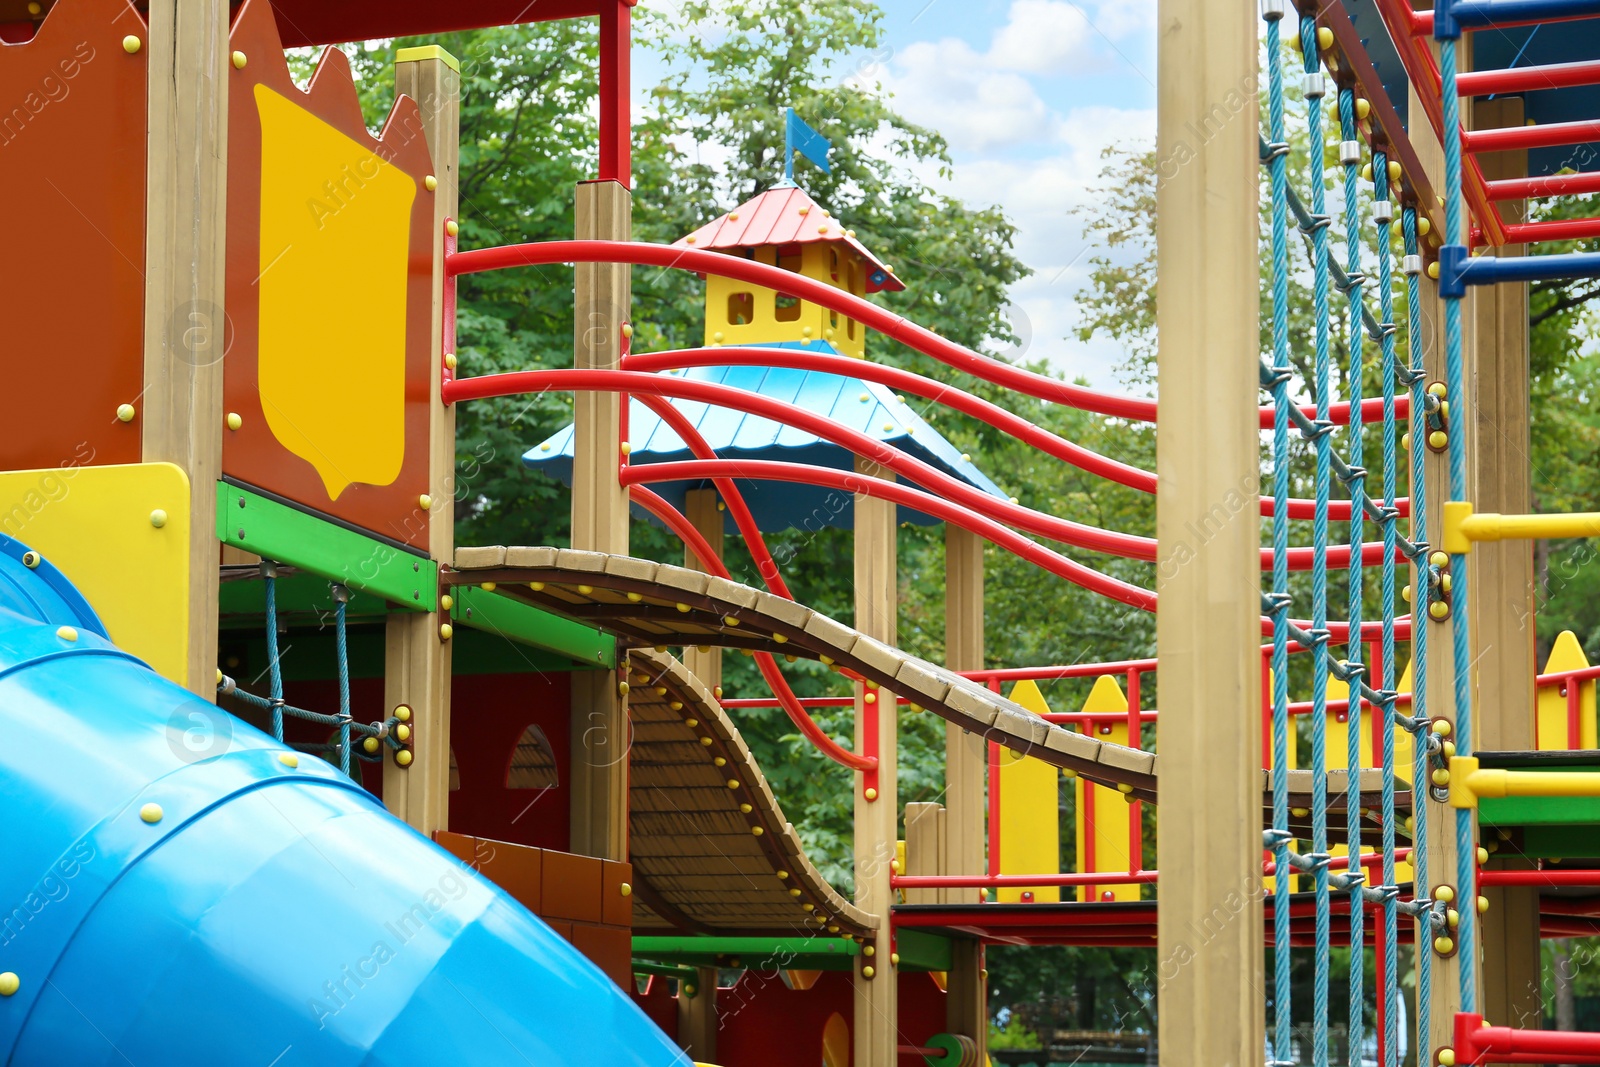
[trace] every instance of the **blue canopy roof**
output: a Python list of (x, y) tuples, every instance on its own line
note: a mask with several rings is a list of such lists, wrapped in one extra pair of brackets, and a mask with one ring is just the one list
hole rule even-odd
[[(665, 372), (670, 375), (740, 388), (817, 413), (899, 449), (998, 498), (1007, 498), (997, 486), (917, 413), (912, 404), (884, 386), (833, 374), (782, 368), (731, 366)], [(803, 431), (761, 417), (692, 401), (672, 400), (721, 458), (782, 461), (845, 470), (853, 470), (854, 458), (848, 450)], [(735, 479), (762, 532), (853, 526), (853, 495), (837, 490), (794, 483)], [(631, 400), (629, 414), (630, 463), (639, 465), (695, 458), (680, 437), (639, 401)], [(525, 464), (571, 485), (574, 429), (569, 425), (523, 455)], [(712, 487), (710, 481), (651, 482), (650, 487), (682, 510), (688, 489)], [(898, 519), (927, 526), (940, 520), (901, 505)], [(832, 347), (820, 341), (807, 346), (810, 351), (825, 351)], [(637, 506), (635, 514), (648, 518)]]

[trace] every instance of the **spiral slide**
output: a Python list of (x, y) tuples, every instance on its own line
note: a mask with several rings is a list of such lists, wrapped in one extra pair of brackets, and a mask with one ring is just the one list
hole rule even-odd
[[(595, 966), (507, 895), (387, 813), (377, 801), (328, 764), (284, 747), (175, 685), (111, 644), (93, 610), (63, 574), (10, 538), (0, 538), (0, 799), (7, 816), (0, 876), (0, 1063), (20, 1067), (119, 1065), (552, 1065), (687, 1065), (687, 1058)], [(184, 734), (214, 730), (210, 750), (197, 759)]]

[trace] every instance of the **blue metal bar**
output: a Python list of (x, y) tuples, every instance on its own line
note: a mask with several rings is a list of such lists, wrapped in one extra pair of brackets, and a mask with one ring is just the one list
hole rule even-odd
[(1435, 36), (1439, 39), (1455, 39), (1462, 29), (1480, 29), (1502, 24), (1557, 21), (1600, 16), (1600, 0), (1454, 0), (1438, 5), (1435, 16)]
[(1447, 299), (1458, 299), (1465, 296), (1465, 287), (1469, 285), (1492, 285), (1504, 282), (1518, 282), (1600, 277), (1600, 253), (1575, 253), (1548, 255), (1501, 257), (1491, 256), (1470, 256), (1463, 245), (1446, 245), (1440, 249), (1440, 294)]

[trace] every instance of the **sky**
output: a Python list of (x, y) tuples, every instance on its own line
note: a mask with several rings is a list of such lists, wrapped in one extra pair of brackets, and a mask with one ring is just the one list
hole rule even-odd
[(998, 203), (1017, 226), (1017, 254), (1036, 273), (1013, 287), (1014, 321), (1029, 341), (1028, 355), (1048, 359), (1058, 370), (1100, 386), (1117, 386), (1118, 346), (1099, 338), (1086, 343), (1069, 336), (1077, 321), (1076, 296), (1087, 280), (1088, 261), (1094, 253), (1071, 209), (1090, 200), (1104, 147), (1115, 143), (1153, 145), (1155, 105), (1155, 0), (880, 0), (889, 50), (883, 81), (906, 118), (939, 130), (948, 140), (955, 163), (953, 180), (930, 182), (974, 205)]

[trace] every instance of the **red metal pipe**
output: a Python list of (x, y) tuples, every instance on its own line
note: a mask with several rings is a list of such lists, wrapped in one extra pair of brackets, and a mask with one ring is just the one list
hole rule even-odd
[(905, 504), (969, 530), (1060, 577), (1108, 597), (1145, 610), (1155, 610), (1155, 595), (1137, 586), (1106, 576), (1055, 552), (982, 515), (934, 495), (893, 482), (860, 476), (852, 472), (771, 461), (700, 461), (696, 460), (633, 466), (625, 476), (630, 482), (702, 479), (725, 472), (741, 476), (825, 486)]
[[(831, 760), (856, 771), (874, 772), (879, 764), (876, 756), (859, 756), (841, 747), (820, 728), (799, 703), (770, 654), (758, 651), (755, 657), (765, 679), (796, 726), (809, 741)], [(730, 573), (698, 530), (673, 506), (651, 490), (641, 486), (634, 486), (629, 489), (630, 497), (652, 512), (681, 537), (706, 564), (708, 571), (722, 578), (731, 579)]]
[[(1515, 200), (1572, 195), (1579, 195), (1600, 192), (1600, 172), (1588, 171), (1575, 173), (1525, 178), (1501, 179), (1488, 182), (1489, 196), (1495, 200)], [(1508, 224), (1509, 229), (1519, 224)]]
[[(867, 479), (845, 471), (783, 461), (742, 459), (713, 461), (672, 461), (631, 466), (623, 480), (655, 482), (704, 479), (722, 471), (743, 478), (821, 485), (892, 499), (943, 518), (935, 503), (945, 498), (887, 481), (888, 489), (869, 484), (883, 479)], [(1156, 561), (1157, 544), (1154, 538), (1118, 533), (1063, 520), (998, 500), (897, 450), (897, 464), (883, 463), (891, 469), (906, 467), (900, 472), (923, 483), (929, 471), (951, 485), (963, 487), (960, 503), (980, 517), (1017, 526), (1025, 532), (1078, 547), (1151, 563)], [(1288, 562), (1291, 571), (1309, 571), (1314, 563), (1314, 549), (1302, 547), (1289, 549)], [(1384, 547), (1380, 541), (1363, 544), (1362, 559), (1372, 566), (1382, 562)], [(1327, 550), (1328, 566), (1346, 566), (1351, 552), (1348, 545)], [(833, 424), (839, 437), (856, 436), (863, 442), (872, 440)], [(1272, 566), (1271, 549), (1261, 549), (1260, 558), (1263, 568)], [(838, 442), (859, 453), (860, 443)], [(679, 384), (707, 384), (668, 379)]]
[(1584, 869), (1561, 870), (1547, 868), (1536, 870), (1482, 870), (1479, 874), (1480, 887), (1493, 886), (1586, 887), (1600, 888), (1600, 870)]
[[(788, 600), (794, 600), (756, 522), (735, 482), (729, 478), (717, 478), (714, 483), (745, 541), (760, 574), (771, 592)], [(686, 416), (664, 398), (642, 394), (639, 399), (656, 414), (687, 444), (693, 454), (703, 460), (717, 460), (717, 454)]]
[(1454, 1020), (1454, 1046), (1457, 1063), (1600, 1063), (1600, 1034), (1582, 1032), (1518, 1030), (1502, 1026), (1486, 1026), (1480, 1014), (1457, 1013)]
[(1582, 61), (1566, 63), (1462, 72), (1457, 75), (1457, 93), (1463, 97), (1475, 97), (1600, 84), (1600, 61)]
[[(1155, 493), (1155, 474), (1109, 458), (1068, 441), (1003, 408), (950, 385), (902, 369), (837, 354), (752, 346), (732, 346), (676, 350), (630, 356), (622, 360), (622, 369), (655, 372), (692, 367), (725, 366), (769, 366), (818, 371), (863, 379), (932, 400), (971, 416), (1083, 470), (1144, 492)], [(1315, 500), (1291, 499), (1289, 517), (1307, 519), (1314, 517)], [(1330, 519), (1349, 519), (1350, 501), (1330, 501)], [(1381, 418), (1381, 398), (1363, 402), (1363, 419)], [(1342, 403), (1331, 408), (1331, 421), (1340, 424), (1348, 422), (1350, 404)], [(1397, 418), (1409, 417), (1409, 397), (1396, 397)], [(1263, 428), (1270, 427), (1274, 415), (1272, 407), (1263, 407), (1260, 414)], [(1272, 497), (1262, 497), (1263, 515), (1271, 515)], [(1302, 412), (1314, 419), (1315, 406), (1302, 406)], [(1409, 499), (1401, 499), (1402, 514), (1409, 514)]]
[[(1094, 551), (1154, 561), (1154, 539), (1104, 530), (1057, 518), (994, 497), (894, 447), (803, 408), (729, 386), (631, 371), (570, 369), (511, 373), (457, 380), (444, 389), (446, 402), (556, 389), (619, 391), (694, 400), (760, 415), (806, 431), (939, 492), (986, 517), (1007, 522), (1043, 536)], [(737, 476), (758, 466), (755, 461), (740, 460), (729, 474)], [(647, 465), (654, 470), (685, 467), (679, 463)], [(699, 472), (698, 477), (714, 477), (724, 472)], [(883, 480), (857, 477), (854, 482)], [(630, 476), (644, 468), (632, 468)]]
[[(1016, 367), (969, 350), (876, 304), (817, 280), (777, 267), (717, 252), (641, 242), (583, 241), (553, 241), (462, 251), (446, 258), (445, 271), (451, 276), (518, 267), (580, 262), (608, 262), (688, 270), (775, 289), (848, 316), (891, 339), (976, 377), (1038, 398), (1082, 410), (1135, 421), (1155, 422), (1157, 408), (1154, 400), (1108, 394)], [(1381, 399), (1363, 407), (1363, 417), (1377, 420)], [(1335, 421), (1348, 421), (1349, 405), (1333, 405)], [(1271, 426), (1270, 414), (1263, 417), (1262, 429)]]
[(625, 187), (631, 187), (631, 5), (629, 0), (599, 3), (599, 112), (598, 178), (603, 181), (617, 181)]
[(1574, 240), (1584, 240), (1600, 236), (1600, 219), (1594, 218), (1562, 219), (1510, 224), (1506, 227), (1508, 243), (1533, 243), (1541, 241)]
[(1462, 145), (1466, 151), (1483, 153), (1581, 144), (1600, 139), (1600, 120), (1583, 120), (1570, 122), (1530, 126), (1520, 126), (1462, 131)]
[[(991, 879), (1000, 877), (1001, 843), (1000, 805), (1001, 801), (1000, 748), (998, 742), (990, 741), (987, 748), (988, 816), (987, 869)], [(971, 888), (983, 888), (983, 886), (975, 886)]]

